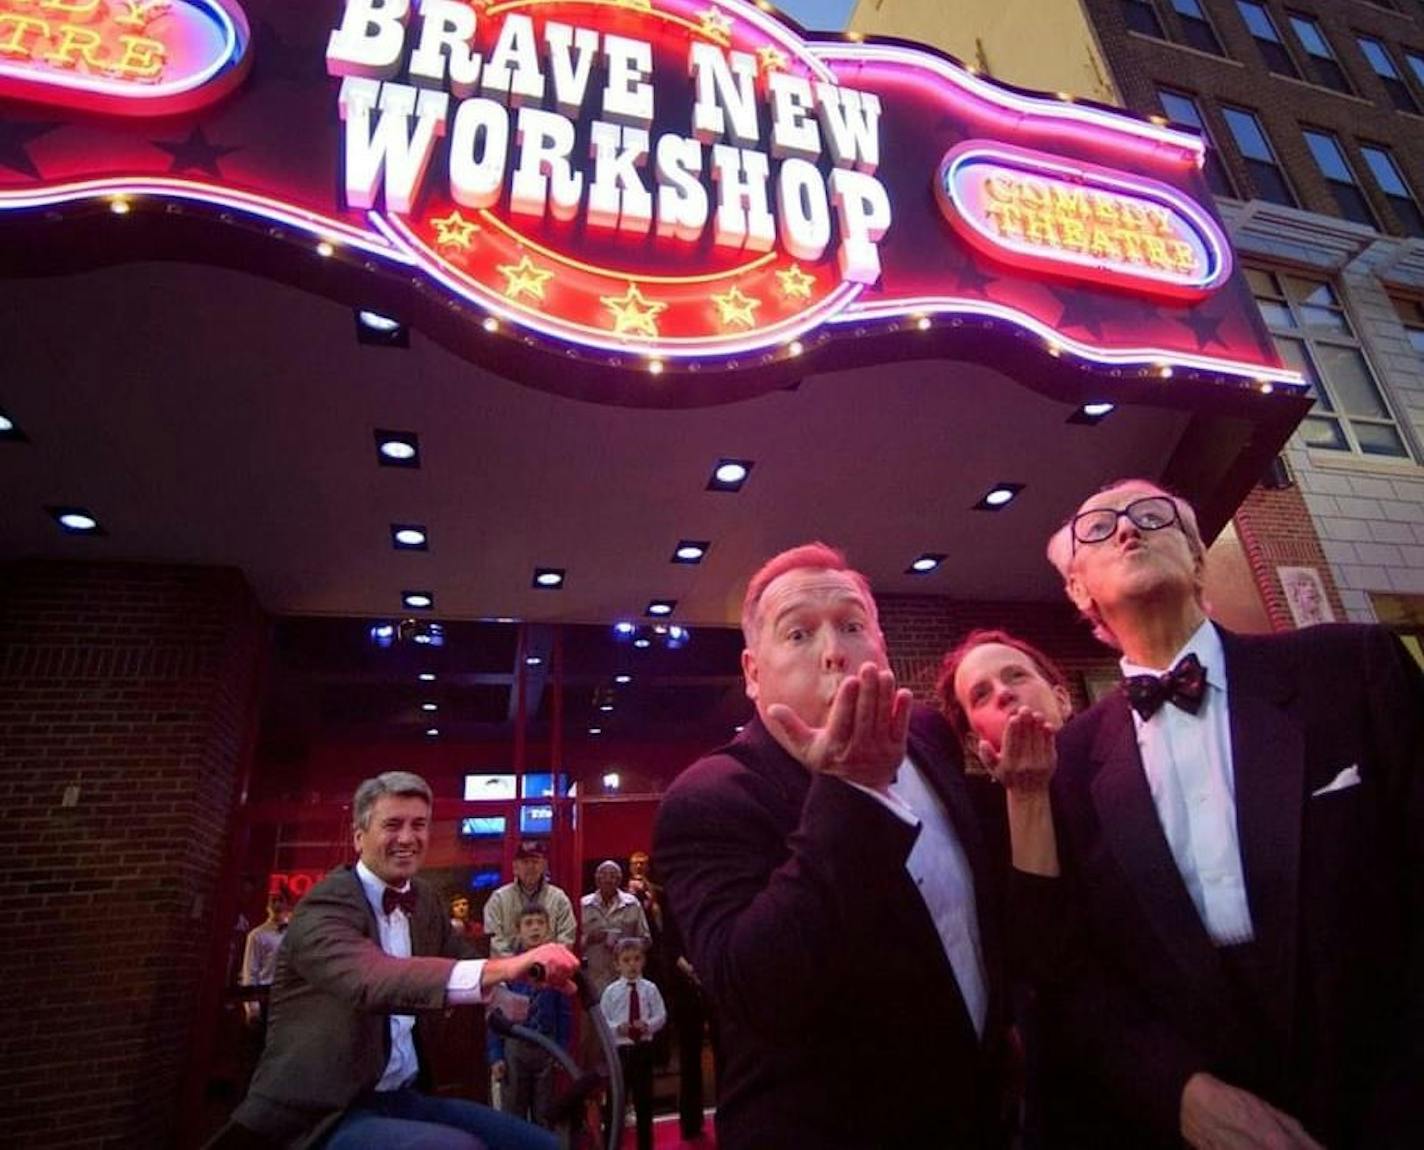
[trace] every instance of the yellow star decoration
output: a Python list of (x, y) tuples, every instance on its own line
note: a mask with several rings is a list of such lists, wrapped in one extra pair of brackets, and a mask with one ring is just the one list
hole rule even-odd
[(754, 327), (756, 322), (754, 312), (761, 304), (761, 300), (744, 295), (735, 284), (727, 293), (710, 297), (718, 309), (720, 322), (724, 327), (735, 324), (748, 328)]
[(783, 294), (786, 299), (811, 299), (811, 287), (816, 283), (814, 277), (804, 272), (798, 265), (793, 263), (788, 269), (774, 273), (778, 280)]
[(656, 317), (668, 307), (667, 303), (646, 299), (636, 285), (629, 283), (627, 292), (622, 297), (600, 296), (600, 302), (614, 313), (614, 334), (641, 335), (650, 338), (658, 338)]
[(709, 39), (724, 45), (730, 43), (733, 20), (724, 12), (715, 6), (710, 7), (698, 13), (700, 23), (699, 32)]
[(120, 11), (113, 16), (115, 23), (123, 27), (146, 30), (149, 23), (167, 12), (169, 5), (168, 0), (119, 0)]
[(522, 294), (541, 302), (545, 299), (544, 284), (555, 275), (553, 271), (537, 269), (526, 253), (517, 265), (499, 265), (496, 269), (508, 279), (504, 294), (513, 299), (518, 299)]
[(458, 209), (454, 209), (449, 216), (442, 218), (432, 218), (428, 221), (437, 231), (436, 246), (443, 247), (452, 246), (470, 250), (472, 246), (471, 235), (479, 228), (475, 222), (467, 220), (462, 216)]
[(773, 71), (785, 71), (787, 66), (787, 57), (782, 51), (770, 44), (757, 49), (756, 54), (760, 68), (763, 74)]

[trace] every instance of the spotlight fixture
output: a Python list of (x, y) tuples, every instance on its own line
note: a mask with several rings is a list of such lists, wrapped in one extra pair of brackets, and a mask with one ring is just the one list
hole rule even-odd
[(933, 572), (940, 566), (947, 556), (942, 553), (923, 553), (913, 561), (906, 570), (906, 574), (914, 574), (921, 575)]
[(641, 636), (634, 639), (633, 644), (635, 648), (642, 649), (648, 649), (651, 645), (651, 639), (645, 636)]
[(613, 625), (613, 629), (616, 635), (623, 638), (632, 637), (637, 629), (636, 625), (630, 622), (625, 621), (621, 621)]
[(559, 568), (535, 567), (532, 579), (532, 586), (538, 589), (549, 590), (562, 589), (565, 579), (565, 569)]
[(1115, 405), (1107, 402), (1091, 402), (1081, 406), (1070, 415), (1066, 422), (1071, 424), (1088, 425), (1095, 425), (1099, 423), (1115, 410)]
[(721, 458), (717, 462), (705, 490), (724, 492), (738, 492), (745, 483), (754, 464), (749, 460), (729, 458)]
[(0, 442), (28, 442), (28, 438), (15, 422), (4, 410), (0, 408)]
[(376, 429), (374, 436), (378, 456), (377, 461), (381, 466), (412, 468), (420, 468), (420, 461), (418, 436), (412, 432)]
[(393, 547), (397, 550), (418, 551), (428, 551), (428, 536), (424, 526), (413, 524), (391, 524), (390, 529)]
[(355, 313), (357, 343), (369, 346), (393, 348), (409, 348), (409, 329), (398, 320), (374, 311), (358, 309)]
[(407, 609), (429, 610), (434, 608), (434, 597), (433, 592), (425, 590), (404, 590), (402, 594), (402, 603)]
[(670, 561), (676, 564), (694, 565), (701, 562), (710, 547), (710, 542), (695, 540), (682, 540), (677, 545)]
[(88, 509), (68, 506), (50, 506), (45, 509), (66, 534), (90, 536), (98, 536), (106, 534), (96, 517)]
[(1023, 489), (1025, 485), (1021, 483), (1001, 483), (994, 485), (972, 508), (976, 510), (1000, 510), (1014, 500)]
[(650, 616), (661, 617), (666, 617), (672, 614), (676, 606), (676, 600), (651, 600), (647, 606), (645, 613)]

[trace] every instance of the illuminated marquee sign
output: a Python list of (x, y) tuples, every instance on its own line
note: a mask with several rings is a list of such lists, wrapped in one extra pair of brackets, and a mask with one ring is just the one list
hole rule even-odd
[(241, 10), (226, 0), (0, 0), (0, 95), (121, 114), (160, 115), (193, 109), (226, 93), (241, 79), (246, 67), (247, 24)]
[(945, 215), (965, 239), (989, 256), (1038, 271), (1081, 275), (1085, 269), (1108, 282), (1190, 298), (1200, 297), (1225, 280), (1231, 269), (1230, 249), (1219, 227), (1197, 206), (1166, 185), (1089, 165), (1064, 163), (1052, 157), (1003, 146), (968, 144), (953, 148), (942, 166), (937, 192)]
[[(679, 402), (677, 388), (630, 385), (627, 368), (676, 375), (692, 403), (748, 394), (808, 370), (790, 360), (825, 355), (824, 366), (884, 354), (861, 338), (897, 332), (936, 353), (1002, 363), (1003, 339), (1047, 357), (1038, 378), (1068, 369), (1182, 381), (1190, 373), (1262, 388), (1301, 381), (1279, 362), (1209, 203), (1200, 137), (1111, 109), (1004, 88), (927, 49), (831, 36), (808, 37), (748, 0), (309, 0), (0, 0), (0, 95), (97, 111), (70, 129), (21, 125), (19, 164), (0, 162), (0, 220), (106, 203), (131, 222), (177, 216), (210, 229), (212, 258), (247, 266), (232, 244), (261, 244), (277, 274), (335, 296), (382, 302), (451, 346), (537, 385), (624, 402)], [(731, 390), (691, 379), (702, 370), (738, 376)], [(246, 13), (264, 31), (256, 70)], [(146, 119), (198, 111), (179, 128)], [(201, 242), (175, 254), (203, 258)], [(313, 275), (312, 254), (331, 261)]]

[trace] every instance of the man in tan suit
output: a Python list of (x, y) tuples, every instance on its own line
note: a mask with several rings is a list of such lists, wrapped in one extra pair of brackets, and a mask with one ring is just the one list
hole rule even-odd
[(530, 977), (539, 964), (549, 985), (566, 984), (579, 963), (563, 945), (547, 944), (513, 958), (471, 960), (468, 944), (454, 936), (440, 895), (416, 878), (429, 840), (432, 794), (423, 778), (404, 772), (388, 772), (362, 782), (353, 799), (354, 842), (360, 861), (329, 874), (300, 901), (280, 950), (271, 998), (268, 1041), (247, 1097), (234, 1114), (234, 1128), (273, 1145), (348, 1150), (418, 1146), (432, 1150), (552, 1150), (556, 1143), (549, 1133), (467, 1100), (428, 1097), (414, 1089), (421, 1071), (416, 1049), (423, 1030), (419, 1013), (484, 1001), (487, 992), (506, 979)]

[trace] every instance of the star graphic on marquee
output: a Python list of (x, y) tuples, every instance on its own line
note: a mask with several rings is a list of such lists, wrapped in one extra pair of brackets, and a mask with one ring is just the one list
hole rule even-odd
[(1064, 308), (1055, 325), (1060, 330), (1070, 327), (1075, 327), (1090, 333), (1097, 339), (1101, 339), (1103, 335), (1101, 319), (1094, 301), (1084, 298), (1080, 292), (1070, 289), (1049, 288), (1050, 292)]
[(797, 263), (793, 263), (789, 268), (775, 273), (783, 295), (787, 299), (811, 299), (811, 290), (815, 283), (815, 278), (802, 270)]
[(755, 51), (761, 72), (765, 74), (774, 71), (785, 71), (788, 63), (787, 58), (784, 52), (772, 45), (765, 45)]
[(437, 231), (436, 243), (438, 247), (457, 247), (469, 251), (472, 246), (471, 236), (478, 228), (477, 223), (465, 219), (457, 208), (452, 211), (449, 216), (441, 218), (432, 218), (428, 221)]
[(545, 297), (545, 283), (554, 276), (554, 271), (537, 269), (528, 256), (524, 254), (517, 265), (499, 265), (496, 270), (505, 276), (507, 280), (505, 295), (516, 300), (523, 294), (542, 303)]
[(714, 5), (698, 13), (700, 23), (699, 32), (710, 39), (724, 45), (730, 43), (733, 21), (726, 13)]
[(599, 301), (613, 312), (615, 334), (640, 335), (655, 339), (659, 335), (655, 318), (669, 307), (665, 302), (646, 299), (636, 285), (629, 283), (627, 292), (622, 297), (602, 296)]
[(1226, 349), (1229, 345), (1219, 334), (1219, 328), (1226, 317), (1219, 315), (1212, 316), (1196, 309), (1192, 309), (1185, 316), (1175, 318), (1177, 322), (1191, 329), (1195, 336), (1198, 350), (1204, 350), (1213, 342)]
[(972, 260), (967, 259), (955, 272), (955, 285), (957, 289), (983, 296), (987, 296), (989, 287), (996, 282), (996, 277), (984, 274)]
[(115, 23), (123, 27), (145, 31), (151, 22), (168, 11), (170, 6), (167, 0), (117, 0), (118, 11), (114, 16)]
[(35, 179), (41, 178), (41, 173), (29, 155), (26, 147), (33, 141), (61, 126), (54, 123), (28, 123), (10, 122), (0, 119), (0, 167), (10, 168)]
[(173, 157), (169, 172), (175, 174), (198, 168), (215, 178), (223, 178), (218, 163), (224, 156), (242, 149), (235, 146), (225, 146), (210, 143), (201, 125), (194, 127), (184, 141), (151, 141), (155, 147), (167, 152)]
[(761, 300), (746, 295), (734, 284), (726, 294), (710, 296), (718, 309), (720, 322), (724, 327), (735, 324), (748, 328), (754, 327), (756, 323), (754, 312), (761, 304)]

